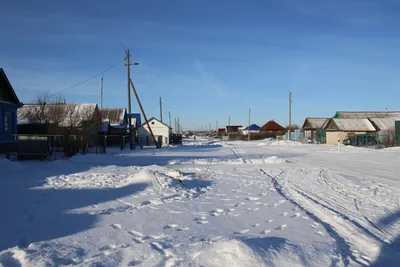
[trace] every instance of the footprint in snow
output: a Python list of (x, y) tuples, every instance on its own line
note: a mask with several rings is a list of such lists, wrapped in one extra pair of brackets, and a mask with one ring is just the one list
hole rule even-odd
[(314, 229), (318, 227), (318, 224), (314, 222), (309, 226), (313, 228), (314, 228)]
[(185, 231), (189, 230), (189, 227), (180, 227), (175, 230), (179, 231)]
[(302, 219), (307, 220), (308, 220), (310, 219), (306, 216), (302, 216)]
[(246, 200), (251, 201), (255, 201), (260, 199), (257, 197), (247, 197)]
[(164, 229), (171, 229), (176, 228), (179, 226), (176, 224), (169, 224), (165, 226)]
[(233, 208), (228, 208), (230, 209), (226, 209), (230, 212), (232, 212), (236, 210)]
[(315, 233), (321, 236), (325, 236), (323, 232), (322, 231), (318, 231)]
[(119, 224), (111, 224), (111, 228), (112, 226), (113, 228), (118, 230), (122, 229), (121, 225)]
[(209, 222), (207, 221), (197, 221), (197, 224), (206, 224)]
[(262, 231), (261, 230), (260, 234), (267, 234), (271, 232), (271, 230), (269, 229), (267, 229)]
[(268, 223), (271, 223), (275, 220), (269, 219), (271, 220), (267, 220)]
[(282, 225), (275, 228), (277, 230), (282, 230), (286, 228), (287, 226), (287, 224), (282, 224)]
[(292, 218), (296, 218), (300, 217), (301, 214), (299, 213), (295, 213), (295, 214), (290, 217)]
[(258, 211), (260, 209), (258, 208), (254, 208), (253, 211)]
[(255, 223), (257, 224), (253, 224), (250, 226), (255, 227), (257, 227), (261, 224), (259, 223)]
[(284, 212), (277, 215), (281, 216), (287, 216), (288, 214), (288, 212)]
[(131, 230), (127, 232), (133, 236), (138, 237), (140, 237), (140, 238), (144, 236), (143, 233)]
[(250, 229), (244, 229), (234, 232), (234, 234), (244, 234), (250, 231), (248, 230)]
[(193, 220), (196, 221), (203, 221), (207, 220), (207, 216), (198, 216), (200, 217), (197, 217)]

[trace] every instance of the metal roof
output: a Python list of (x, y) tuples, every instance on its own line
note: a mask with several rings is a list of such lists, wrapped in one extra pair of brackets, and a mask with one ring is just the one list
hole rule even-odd
[(260, 130), (260, 127), (259, 126), (255, 124), (250, 124), (252, 125), (245, 127), (247, 128), (243, 129), (247, 131), (248, 130)]
[(337, 117), (341, 119), (358, 119), (375, 118), (379, 118), (396, 117), (400, 117), (400, 111), (392, 111), (388, 112), (384, 111), (368, 112), (355, 112), (341, 111), (337, 111), (334, 117), (336, 118)]
[(126, 112), (126, 109), (124, 108), (105, 108), (100, 110), (102, 119), (103, 123), (104, 122), (108, 121), (111, 126), (118, 126), (122, 125), (126, 123), (126, 121), (124, 121)]
[(326, 130), (329, 131), (335, 131), (354, 132), (375, 132), (376, 130), (372, 123), (367, 119), (330, 119), (330, 120), (327, 124)]
[(303, 125), (302, 129), (304, 130), (313, 129), (323, 128), (329, 119), (327, 118), (306, 118)]
[(395, 121), (400, 121), (400, 117), (391, 117), (387, 118), (369, 118), (375, 125), (380, 130), (385, 130), (394, 129), (395, 127)]

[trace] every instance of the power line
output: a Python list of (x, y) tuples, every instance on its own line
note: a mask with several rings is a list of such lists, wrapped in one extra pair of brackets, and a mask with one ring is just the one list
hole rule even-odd
[(111, 66), (105, 70), (81, 82), (69, 87), (58, 92), (54, 94), (50, 95), (50, 97), (57, 95), (72, 89), (81, 85), (101, 75), (115, 67), (121, 63), (124, 62), (125, 59), (124, 59), (120, 61)]
[(88, 0), (89, 2), (93, 7), (99, 17), (103, 22), (112, 34), (115, 40), (116, 40), (123, 50), (126, 50), (126, 47), (118, 37), (114, 31), (112, 29), (106, 22), (106, 21), (99, 11), (98, 9), (92, 1), (93, 0)]

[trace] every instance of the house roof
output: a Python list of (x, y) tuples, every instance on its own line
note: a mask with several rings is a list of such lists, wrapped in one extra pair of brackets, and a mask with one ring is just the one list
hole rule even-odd
[(261, 131), (283, 131), (284, 129), (284, 127), (283, 127), (274, 121), (275, 120), (271, 120), (269, 121), (260, 128)]
[[(150, 122), (153, 120), (155, 120), (167, 127), (170, 128), (172, 128), (170, 126), (162, 122), (156, 118), (155, 117), (151, 117), (151, 118), (147, 120)], [(146, 121), (139, 126), (141, 127), (146, 125)]]
[(33, 115), (38, 114), (43, 106), (39, 104), (27, 104), (23, 106), (17, 110), (17, 125), (35, 123), (39, 124), (48, 123), (54, 123), (54, 117), (55, 115), (51, 116), (48, 114), (54, 113), (55, 110), (60, 112), (60, 114), (58, 118), (60, 126), (78, 125), (82, 122), (86, 120), (91, 119), (98, 104), (89, 103), (85, 104), (46, 104), (42, 110), (44, 114), (40, 116), (35, 116)]
[(400, 111), (392, 111), (388, 112), (384, 111), (379, 111), (361, 112), (337, 111), (335, 115), (334, 114), (334, 118), (347, 119), (357, 119), (376, 118), (396, 117), (400, 117)]
[(251, 125), (246, 127), (244, 130), (248, 131), (248, 130), (252, 131), (250, 130), (260, 130), (260, 126), (259, 126), (255, 124), (251, 124)]
[(126, 109), (124, 108), (105, 108), (100, 110), (101, 114), (102, 121), (104, 122), (108, 121), (111, 127), (112, 126), (120, 126), (126, 124), (126, 121), (124, 121), (126, 113)]
[(376, 130), (385, 130), (394, 129), (395, 127), (395, 121), (400, 121), (400, 117), (390, 117), (388, 118), (369, 118), (369, 119), (378, 129)]
[(372, 132), (376, 131), (376, 129), (371, 122), (367, 119), (338, 119), (334, 118), (329, 120), (326, 127), (326, 131), (334, 131), (355, 132)]
[(21, 106), (22, 104), (19, 100), (14, 90), (5, 73), (3, 69), (1, 67), (0, 70), (0, 102), (10, 103), (16, 105)]
[(323, 128), (326, 124), (328, 120), (328, 118), (306, 118), (302, 127), (303, 130), (316, 129)]

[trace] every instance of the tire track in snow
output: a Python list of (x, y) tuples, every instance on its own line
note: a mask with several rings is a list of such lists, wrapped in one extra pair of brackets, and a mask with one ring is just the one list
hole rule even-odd
[(350, 246), (329, 224), (324, 222), (293, 199), (284, 193), (282, 189), (277, 180), (284, 172), (282, 169), (279, 174), (275, 175), (270, 175), (264, 169), (259, 169), (260, 172), (270, 178), (275, 189), (281, 196), (297, 207), (308, 215), (309, 217), (323, 226), (328, 234), (335, 240), (336, 244), (336, 252), (339, 257), (337, 261), (332, 262), (331, 266), (342, 266), (343, 263), (346, 267), (350, 264), (349, 257), (355, 260), (355, 259), (352, 255), (350, 250)]

